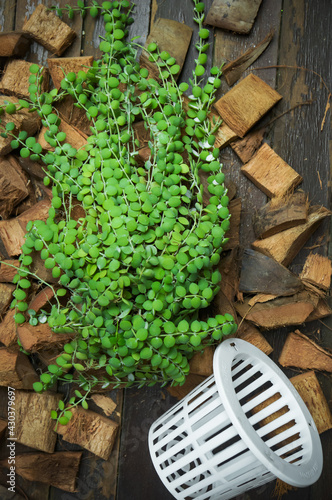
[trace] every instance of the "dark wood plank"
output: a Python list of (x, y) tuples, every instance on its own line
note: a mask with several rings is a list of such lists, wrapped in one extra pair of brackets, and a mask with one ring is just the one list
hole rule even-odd
[(10, 0), (3, 0), (0, 4), (0, 30), (1, 32), (5, 32), (14, 30), (15, 26), (15, 18), (16, 0), (8, 1)]
[(151, 460), (148, 448), (148, 432), (150, 427), (154, 421), (176, 403), (175, 397), (173, 398), (164, 390), (154, 386), (153, 388), (131, 389), (126, 390), (123, 415), (122, 434), (117, 500), (154, 500), (159, 499), (166, 500), (170, 500), (174, 498), (165, 487), (159, 478), (155, 470)]
[[(128, 39), (131, 39), (139, 35), (139, 39), (135, 40), (138, 46), (137, 49), (139, 55), (141, 51), (140, 45), (144, 46), (149, 30), (151, 4), (151, 0), (140, 0), (135, 6), (132, 12), (132, 15), (136, 22), (130, 25), (129, 30)], [(104, 36), (105, 33), (103, 20), (100, 18), (93, 19), (87, 15), (83, 22), (83, 31), (84, 33), (82, 39), (82, 55), (91, 55), (98, 59), (101, 55), (99, 48), (100, 41), (101, 41), (100, 37)], [(98, 0), (100, 5), (102, 1)]]
[[(328, 59), (321, 56), (330, 50), (332, 39), (331, 31), (328, 27), (328, 19), (331, 14), (331, 5), (328, 0), (324, 0), (315, 7), (306, 1), (293, 0), (292, 4), (284, 5), (283, 18), (280, 40), (280, 47), (278, 75), (278, 89), (284, 98), (280, 105), (280, 111), (288, 109), (308, 99), (312, 99), (313, 103), (308, 106), (299, 107), (279, 120), (274, 130), (273, 147), (278, 154), (283, 155), (284, 159), (303, 176), (302, 190), (309, 193), (309, 199), (312, 204), (320, 204), (329, 207), (331, 197), (330, 190), (327, 188), (330, 176), (329, 166), (330, 162), (329, 139), (330, 130), (329, 113), (323, 130), (321, 130), (328, 94), (318, 75), (319, 73), (331, 89), (332, 75), (332, 69)], [(321, 228), (305, 246), (312, 246), (328, 229), (330, 221), (326, 221)], [(301, 269), (303, 252), (294, 262), (293, 266), (296, 271)], [(295, 66), (305, 68), (298, 70), (281, 66)], [(325, 246), (319, 250), (326, 255), (327, 248), (325, 239)], [(265, 70), (261, 70), (260, 75), (265, 75)]]
[[(275, 35), (269, 46), (261, 56), (255, 63), (255, 65), (264, 66), (276, 64), (278, 55), (278, 36), (280, 21), (281, 0), (265, 0), (259, 9), (257, 17), (251, 32), (248, 36), (239, 35), (218, 29), (215, 30), (214, 64), (218, 66), (235, 59), (249, 47), (256, 44), (265, 37), (271, 29), (275, 29)], [(265, 204), (267, 200), (266, 196), (247, 179), (243, 175), (240, 171), (242, 163), (231, 149), (227, 148), (221, 152), (221, 160), (224, 165), (224, 170), (226, 177), (230, 178), (237, 186), (237, 194), (242, 200), (242, 208), (240, 234), (240, 242), (242, 246), (247, 246), (249, 242), (255, 239), (252, 223), (252, 216), (255, 209)], [(253, 72), (273, 88), (275, 88), (276, 80), (276, 68), (271, 68), (262, 74)], [(224, 79), (218, 94), (218, 98), (225, 94), (230, 88)], [(252, 65), (243, 74), (242, 79), (248, 75), (252, 70)], [(274, 113), (274, 108), (268, 115), (270, 120)], [(255, 128), (259, 128), (260, 124)]]
[(101, 52), (99, 49), (100, 37), (105, 35), (104, 24), (103, 19), (100, 17), (93, 19), (87, 15), (83, 21), (83, 30), (84, 34), (82, 40), (81, 55), (92, 56), (96, 59), (100, 58)]
[[(277, 90), (283, 95), (283, 99), (279, 105), (280, 113), (306, 100), (313, 99), (313, 104), (306, 106), (298, 107), (278, 120), (274, 129), (272, 146), (303, 178), (302, 189), (309, 194), (309, 199), (312, 204), (320, 204), (331, 208), (330, 170), (331, 154), (329, 138), (331, 130), (329, 112), (323, 130), (321, 128), (327, 101), (327, 92), (319, 77), (313, 71), (321, 75), (325, 82), (331, 87), (332, 77), (332, 69), (327, 58), (321, 56), (329, 52), (332, 41), (332, 34), (329, 28), (332, 17), (330, 1), (324, 0), (317, 5), (305, 0), (294, 0), (290, 2), (284, 2), (280, 36), (280, 42), (278, 64), (282, 66), (296, 66), (308, 69), (277, 68)], [(283, 498), (291, 500), (301, 499), (331, 498), (330, 475), (332, 464), (331, 452), (332, 438), (331, 432), (326, 432), (321, 436), (324, 458), (324, 467), (320, 479), (310, 487), (291, 492)], [(330, 234), (330, 220), (326, 220), (314, 234), (292, 263), (290, 267), (293, 272), (299, 273), (312, 246), (320, 245), (314, 251), (332, 257), (332, 246), (328, 247), (328, 234)], [(332, 317), (299, 327), (301, 332), (315, 337), (323, 347), (332, 348), (331, 334)], [(287, 334), (290, 329), (282, 329), (267, 335), (274, 348), (273, 359), (277, 361)], [(323, 374), (316, 374), (328, 401), (332, 400), (332, 390), (330, 379)], [(284, 370), (287, 376), (291, 377), (297, 373), (292, 370)], [(256, 73), (263, 77), (266, 70), (262, 70)]]

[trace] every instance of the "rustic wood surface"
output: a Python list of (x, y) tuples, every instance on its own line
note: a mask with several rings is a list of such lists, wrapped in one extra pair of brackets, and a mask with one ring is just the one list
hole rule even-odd
[[(232, 61), (259, 42), (274, 28), (275, 32), (273, 40), (258, 60), (244, 72), (243, 77), (252, 72), (278, 91), (284, 97), (259, 125), (266, 127), (265, 139), (278, 155), (303, 177), (302, 189), (308, 193), (310, 202), (331, 208), (331, 113), (325, 115), (328, 93), (327, 87), (332, 88), (332, 66), (330, 62), (332, 42), (332, 12), (330, 0), (263, 0), (250, 35), (239, 35), (219, 29), (214, 30), (214, 43), (209, 52), (209, 66)], [(116, 417), (121, 424), (121, 432), (109, 460), (105, 461), (84, 450), (77, 483), (78, 492), (70, 493), (38, 483), (32, 483), (17, 476), (17, 493), (30, 500), (169, 500), (173, 498), (164, 487), (155, 472), (148, 453), (147, 436), (151, 423), (177, 401), (166, 390), (155, 387), (148, 389), (119, 391), (111, 395), (117, 404)], [(241, 162), (229, 146), (222, 151), (225, 175), (237, 185), (237, 197), (242, 197), (242, 207), (240, 241), (242, 248), (247, 248), (255, 238), (252, 221), (254, 211), (266, 203), (267, 197), (240, 172)], [(144, 44), (150, 29), (159, 17), (180, 21), (197, 30), (192, 20), (192, 0), (136, 0), (135, 19), (130, 31), (130, 36), (141, 35), (139, 43)], [(83, 20), (78, 16), (71, 22), (65, 15), (64, 20), (78, 33), (74, 43), (63, 53), (64, 58), (82, 55), (98, 57), (99, 35), (103, 34), (102, 23), (88, 17)], [(282, 497), (286, 500), (327, 500), (331, 498), (332, 432), (328, 431), (321, 435), (325, 461), (322, 475), (316, 484), (304, 489), (292, 489)], [(41, 0), (0, 0), (0, 32), (22, 28), (25, 17), (30, 15)], [(332, 257), (332, 245), (330, 241), (330, 221), (328, 217), (290, 265), (290, 270), (299, 275), (311, 248), (322, 255)], [(301, 332), (309, 335), (324, 347), (331, 347), (332, 317), (300, 327)], [(272, 360), (277, 361), (288, 333), (294, 329), (290, 327), (265, 333), (266, 338), (273, 347)], [(265, 500), (273, 497), (275, 486), (273, 482), (239, 496), (238, 500)], [(25, 59), (45, 65), (47, 58), (53, 55), (33, 41)], [(195, 54), (195, 31), (179, 81), (188, 81), (194, 64)], [(317, 374), (328, 403), (332, 398), (331, 379), (322, 374)], [(6, 417), (6, 389), (0, 387), (0, 417)], [(75, 0), (42, 0), (45, 5), (75, 4)], [(57, 451), (81, 449), (60, 440), (57, 445)], [(34, 451), (18, 443), (16, 454)], [(217, 98), (230, 88), (224, 80)], [(7, 449), (2, 445), (0, 449), (0, 459), (6, 458)], [(294, 370), (283, 369), (289, 378), (299, 373)], [(0, 484), (6, 485), (5, 473), (0, 471)], [(90, 408), (103, 414), (101, 409), (92, 403)], [(205, 0), (206, 10), (212, 5), (212, 0)], [(26, 418), (34, 419), (34, 415), (27, 414)]]

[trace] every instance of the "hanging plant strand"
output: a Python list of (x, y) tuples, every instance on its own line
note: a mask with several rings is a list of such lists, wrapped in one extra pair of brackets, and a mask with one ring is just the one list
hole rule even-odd
[[(93, 17), (101, 15), (105, 24), (105, 34), (99, 46), (103, 56), (88, 70), (65, 74), (60, 89), (41, 93), (42, 70), (34, 63), (30, 69), (30, 102), (20, 100), (16, 106), (36, 110), (47, 130), (44, 138), (55, 151), (44, 153), (36, 140), (22, 132), (16, 138), (13, 134), (14, 126), (7, 124), (5, 133), (13, 135), (12, 148), (20, 148), (20, 155), (44, 163), (46, 176), (44, 182), (52, 188), (52, 204), (47, 221), (29, 221), (20, 259), (20, 268), (14, 280), (17, 286), (12, 306), (16, 308), (15, 322), (48, 323), (54, 332), (71, 334), (62, 353), (33, 386), (37, 392), (45, 391), (57, 381), (74, 382), (80, 386), (66, 408), (60, 401), (59, 412), (52, 412), (52, 417), (64, 425), (71, 416), (70, 408), (79, 404), (88, 408), (87, 397), (93, 388), (139, 387), (170, 383), (174, 385), (183, 384), (189, 371), (189, 361), (195, 352), (221, 341), (222, 337), (236, 332), (236, 324), (229, 314), (201, 319), (200, 312), (208, 307), (218, 291), (221, 277), (217, 268), (229, 223), (228, 199), (214, 134), (220, 124), (211, 122), (207, 114), (220, 84), (221, 68), (214, 67), (203, 85), (209, 33), (203, 26), (205, 4), (194, 0), (194, 20), (199, 25), (198, 54), (190, 85), (192, 89), (188, 107), (184, 111), (183, 94), (190, 88), (187, 83), (176, 84), (174, 77), (180, 69), (174, 58), (151, 43), (146, 50), (152, 62), (159, 66), (160, 81), (149, 78), (148, 70), (140, 67), (136, 60), (137, 47), (134, 41), (126, 41), (131, 6), (127, 0), (120, 0), (87, 7), (79, 0), (77, 8), (69, 10), (70, 18), (77, 9), (84, 15), (88, 10)], [(53, 104), (68, 95), (74, 99), (77, 107), (85, 111), (91, 123), (91, 135), (83, 148), (76, 149), (66, 141), (66, 134), (59, 129), (61, 121)], [(28, 309), (29, 287), (37, 277), (30, 269), (33, 251), (39, 253), (46, 267), (58, 282), (54, 287), (56, 299), (49, 312), (43, 310), (37, 313)], [(142, 166), (137, 163), (139, 144), (132, 125), (142, 119), (149, 134), (150, 157)], [(200, 169), (210, 174), (208, 178), (209, 205), (203, 206), (203, 188), (199, 175)], [(84, 210), (85, 216), (75, 220), (73, 210), (79, 204)], [(16, 109), (4, 109), (12, 114)]]

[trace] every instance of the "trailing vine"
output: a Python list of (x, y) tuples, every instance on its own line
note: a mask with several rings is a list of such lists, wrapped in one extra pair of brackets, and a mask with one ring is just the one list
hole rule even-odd
[[(30, 67), (30, 102), (20, 100), (15, 108), (25, 107), (37, 112), (47, 130), (45, 138), (54, 151), (44, 153), (36, 139), (22, 132), (15, 138), (12, 124), (7, 124), (5, 133), (13, 135), (12, 148), (20, 148), (21, 156), (44, 162), (46, 176), (44, 182), (52, 188), (52, 204), (47, 221), (29, 221), (22, 251), (12, 306), (16, 309), (15, 320), (18, 324), (28, 321), (35, 324), (47, 322), (54, 332), (70, 334), (61, 354), (33, 386), (38, 393), (46, 390), (57, 381), (78, 383), (84, 394), (77, 390), (66, 406), (60, 401), (59, 412), (53, 412), (52, 417), (64, 425), (71, 416), (70, 409), (78, 404), (88, 408), (87, 396), (94, 387), (110, 388), (165, 384), (183, 384), (189, 371), (189, 361), (194, 353), (222, 340), (222, 336), (234, 333), (237, 327), (229, 314), (202, 319), (200, 312), (208, 307), (218, 291), (221, 277), (217, 267), (229, 224), (228, 197), (214, 135), (220, 123), (211, 121), (208, 114), (220, 84), (221, 68), (214, 67), (203, 85), (209, 33), (203, 26), (205, 3), (194, 0), (194, 20), (199, 25), (198, 53), (192, 79), (188, 106), (183, 105), (184, 94), (189, 88), (188, 83), (177, 84), (174, 77), (180, 70), (175, 59), (152, 43), (145, 51), (158, 66), (160, 79), (156, 80), (136, 60), (137, 47), (134, 41), (126, 41), (131, 6), (127, 0), (120, 0), (87, 7), (79, 0), (77, 8), (67, 7), (70, 18), (77, 9), (83, 15), (88, 11), (94, 17), (100, 14), (105, 22), (105, 35), (100, 44), (103, 56), (85, 71), (65, 74), (59, 90), (41, 93), (42, 71), (36, 64)], [(66, 134), (59, 129), (61, 121), (54, 104), (68, 94), (90, 119), (92, 135), (88, 137), (86, 146), (78, 149), (66, 142)], [(58, 284), (53, 286), (55, 298), (49, 311), (32, 312), (28, 307), (29, 289), (33, 280), (41, 281), (31, 270), (33, 251), (38, 252)], [(133, 126), (140, 119), (150, 134), (149, 147), (152, 155), (143, 165), (138, 163), (139, 144)], [(200, 169), (208, 173), (209, 205), (203, 205), (203, 188), (199, 175)], [(76, 220), (72, 212), (77, 204), (82, 206), (85, 216)]]

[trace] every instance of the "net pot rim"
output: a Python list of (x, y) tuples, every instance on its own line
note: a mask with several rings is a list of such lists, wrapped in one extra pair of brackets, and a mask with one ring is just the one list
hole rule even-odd
[[(308, 486), (317, 481), (322, 472), (323, 460), (321, 441), (313, 419), (309, 411), (293, 385), (280, 369), (268, 356), (255, 346), (241, 339), (224, 339), (216, 349), (213, 360), (213, 370), (216, 386), (225, 409), (238, 433), (247, 446), (255, 455), (260, 462), (277, 477), (283, 481), (293, 486), (300, 487)], [(302, 417), (306, 422), (306, 432), (311, 440), (311, 455), (307, 462), (296, 465), (287, 462), (274, 453), (256, 432), (243, 411), (235, 392), (232, 379), (232, 363), (235, 357), (242, 354), (251, 357), (263, 363), (276, 374), (285, 393), (286, 391), (285, 405), (292, 397), (298, 411), (302, 413)]]

